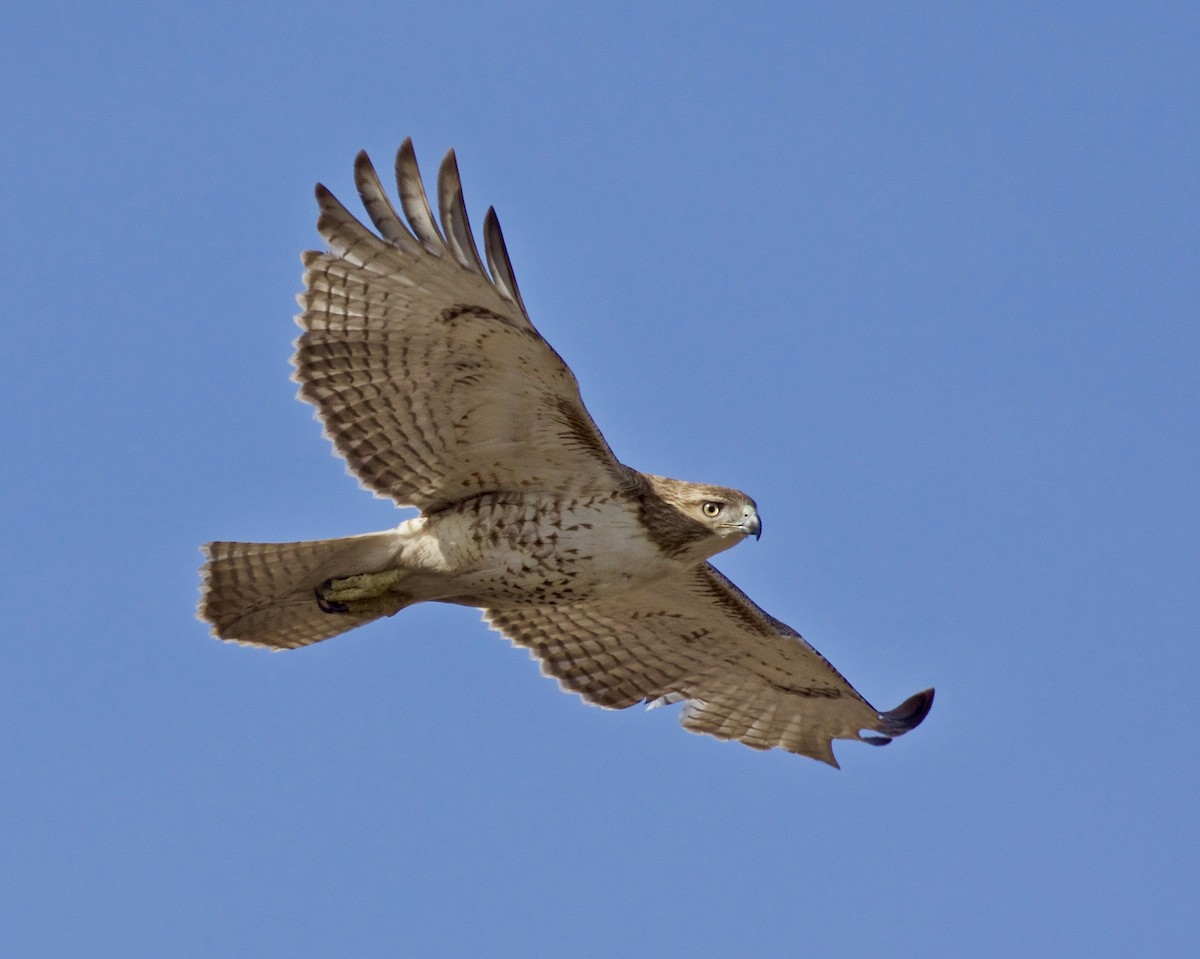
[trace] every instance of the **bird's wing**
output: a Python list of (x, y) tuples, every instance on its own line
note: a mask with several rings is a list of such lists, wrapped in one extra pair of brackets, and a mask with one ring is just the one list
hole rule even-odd
[(410, 141), (406, 139), (396, 158), (396, 175), (403, 216), (395, 210), (366, 154), (360, 152), (355, 165), (357, 189), (378, 235), (359, 223), (327, 189), (318, 185), (319, 229), (331, 251), (305, 253), (305, 291), (298, 299), (304, 311), (296, 318), (303, 331), (293, 361), (301, 398), (313, 404), (333, 445), (365, 487), (402, 505), (433, 508), (483, 492), (526, 489), (610, 488), (632, 482), (629, 471), (619, 464), (583, 404), (574, 374), (532, 325), (526, 313), (493, 209), (484, 220), (485, 268), (472, 238), (453, 150), (445, 156), (438, 175), (438, 218), (430, 209)]
[(933, 689), (918, 693), (888, 713), (876, 710), (797, 632), (766, 613), (707, 562), (676, 577), (603, 600), (569, 605), (488, 610), (485, 615), (491, 625), (541, 660), (543, 671), (591, 703), (620, 709), (645, 701), (653, 705), (685, 701), (682, 724), (691, 731), (739, 741), (758, 749), (777, 747), (837, 766), (832, 739), (859, 739), (880, 746), (920, 724), (932, 704)]

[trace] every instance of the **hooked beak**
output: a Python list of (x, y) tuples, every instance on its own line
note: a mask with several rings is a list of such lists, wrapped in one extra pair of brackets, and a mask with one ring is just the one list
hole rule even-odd
[(746, 535), (753, 535), (756, 540), (761, 539), (762, 531), (762, 523), (756, 511), (745, 518), (741, 526)]

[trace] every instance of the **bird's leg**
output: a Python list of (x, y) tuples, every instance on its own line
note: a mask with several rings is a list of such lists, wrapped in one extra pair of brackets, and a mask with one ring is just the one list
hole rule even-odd
[(397, 584), (413, 571), (405, 568), (392, 568), (377, 572), (358, 574), (326, 580), (315, 592), (319, 607), (326, 613), (374, 613), (378, 615), (390, 615), (412, 601), (393, 592)]
[(397, 593), (388, 593), (370, 599), (343, 601), (329, 601), (319, 589), (314, 591), (319, 608), (325, 613), (334, 614), (352, 615), (357, 617), (376, 618), (393, 615), (412, 604), (414, 600)]

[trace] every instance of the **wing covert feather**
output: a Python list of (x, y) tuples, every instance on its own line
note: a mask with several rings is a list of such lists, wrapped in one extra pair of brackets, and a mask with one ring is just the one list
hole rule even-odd
[(680, 575), (603, 601), (558, 606), (488, 610), (485, 615), (491, 625), (541, 660), (543, 671), (590, 702), (611, 708), (685, 702), (681, 723), (691, 731), (739, 741), (758, 749), (777, 747), (838, 766), (832, 750), (832, 739), (858, 739), (880, 746), (920, 724), (932, 702), (933, 690), (919, 693), (894, 710), (881, 713), (872, 706), (796, 631), (766, 613), (708, 563)]
[(301, 333), (293, 361), (301, 398), (313, 404), (335, 448), (366, 487), (403, 505), (432, 508), (488, 490), (609, 488), (630, 483), (630, 472), (619, 464), (583, 404), (574, 375), (527, 318), (494, 212), (485, 221), (485, 248), (491, 273), (485, 268), (471, 234), (454, 153), (445, 158), (438, 174), (440, 231), (424, 191), (409, 139), (397, 154), (396, 169), (403, 219), (389, 199), (367, 155), (361, 152), (355, 163), (355, 184), (378, 235), (362, 224), (323, 185), (317, 188), (319, 231), (329, 244), (330, 253), (305, 253), (305, 291), (299, 296)]

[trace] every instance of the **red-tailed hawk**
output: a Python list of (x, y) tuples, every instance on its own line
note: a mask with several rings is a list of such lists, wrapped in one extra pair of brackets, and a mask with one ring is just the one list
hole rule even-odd
[(919, 725), (932, 705), (933, 689), (916, 694), (888, 713), (876, 710), (799, 634), (758, 607), (706, 560), (762, 530), (755, 502), (741, 491), (643, 474), (618, 462), (587, 411), (572, 372), (536, 330), (525, 311), (494, 210), (484, 220), (485, 267), (472, 238), (453, 150), (444, 159), (438, 175), (438, 218), (431, 210), (409, 139), (398, 151), (395, 168), (403, 217), (395, 210), (365, 152), (355, 164), (357, 189), (378, 235), (359, 223), (327, 189), (317, 186), (318, 228), (331, 252), (307, 252), (295, 364), (300, 397), (313, 404), (333, 445), (367, 489), (421, 512), (392, 530), (335, 540), (274, 544), (208, 543), (199, 615), (219, 638), (283, 650), (315, 643), (419, 602), (436, 601), (481, 607), (488, 623), (541, 660), (543, 671), (590, 702), (611, 708), (683, 702), (682, 724), (688, 729), (764, 749), (776, 746), (835, 765), (832, 739), (859, 739), (879, 746)]

